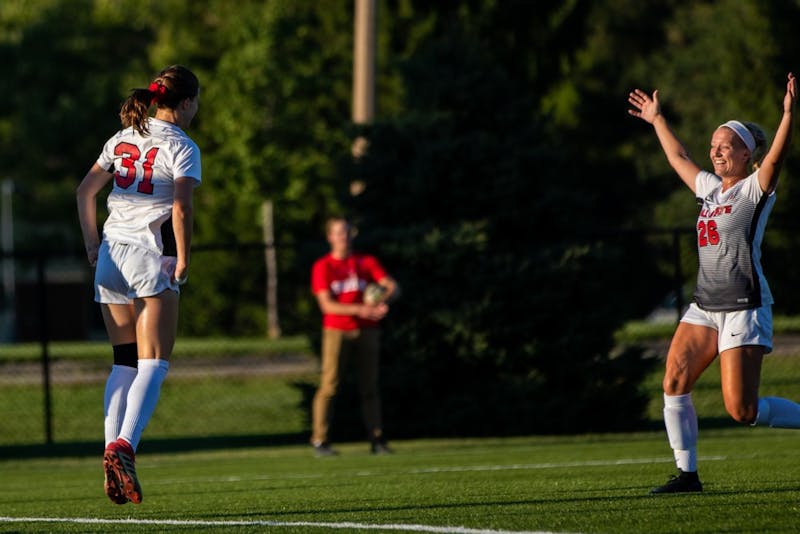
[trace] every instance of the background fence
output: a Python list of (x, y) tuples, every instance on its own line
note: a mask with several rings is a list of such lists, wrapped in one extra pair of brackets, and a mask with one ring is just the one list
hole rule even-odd
[[(105, 381), (113, 359), (97, 304), (93, 302), (92, 273), (81, 254), (43, 252), (8, 254), (2, 260), (3, 268), (14, 275), (13, 292), (6, 284), (0, 314), (0, 407), (7, 416), (0, 418), (0, 448), (40, 444), (71, 444), (81, 446), (102, 442), (102, 395)], [(187, 336), (183, 326), (173, 355), (169, 377), (163, 388), (157, 416), (147, 430), (148, 438), (159, 440), (206, 440), (231, 439), (272, 440), (301, 439), (308, 426), (305, 404), (316, 378), (317, 362), (307, 336), (284, 336), (275, 340), (267, 337), (266, 287), (252, 287), (252, 280), (231, 277), (243, 287), (232, 289), (226, 297), (237, 301), (239, 295), (248, 295), (237, 308), (248, 310), (261, 304), (258, 318), (240, 316), (241, 321), (260, 321), (263, 335), (223, 334), (219, 325), (238, 321), (236, 316), (215, 321), (214, 334), (207, 337)], [(264, 253), (270, 246), (259, 243), (195, 248), (193, 265), (221, 265), (233, 255), (238, 263), (264, 269)], [(192, 288), (204, 286), (203, 268), (196, 268), (183, 291), (181, 316), (203, 312), (204, 301)], [(254, 277), (265, 281), (263, 272)]]
[[(195, 287), (203, 288), (203, 271), (199, 266), (220, 266), (232, 257), (256, 272), (250, 278), (233, 276), (223, 298), (242, 303), (232, 307), (240, 317), (210, 317), (207, 337), (182, 325), (158, 409), (142, 443), (213, 445), (222, 441), (261, 442), (303, 442), (308, 439), (310, 401), (317, 379), (318, 361), (312, 340), (318, 329), (318, 313), (313, 313), (307, 329), (283, 329), (286, 335), (272, 340), (267, 334), (266, 281), (263, 244), (195, 247), (191, 277), (182, 296), (181, 317), (203, 314), (208, 307)], [(5, 266), (12, 261), (16, 280), (13, 299), (5, 292), (0, 348), (0, 408), (5, 415), (0, 421), (0, 454), (12, 454), (22, 446), (64, 444), (93, 448), (102, 446), (102, 401), (104, 384), (112, 359), (97, 306), (93, 301), (92, 278), (82, 255), (38, 253), (4, 257)], [(695, 274), (692, 229), (670, 229), (648, 233), (649, 253), (657, 255), (673, 289), (648, 319), (673, 324), (689, 297)], [(315, 306), (308, 290), (307, 271), (281, 281), (284, 294), (308, 293), (309, 306)], [(337, 413), (337, 421), (349, 418), (350, 428), (361, 424), (357, 414)], [(355, 397), (354, 387), (341, 393)], [(632, 262), (641, 251), (632, 250), (630, 256)], [(384, 397), (384, 403), (406, 401)], [(339, 423), (335, 428), (348, 429), (348, 423)], [(238, 320), (251, 324), (245, 330)]]

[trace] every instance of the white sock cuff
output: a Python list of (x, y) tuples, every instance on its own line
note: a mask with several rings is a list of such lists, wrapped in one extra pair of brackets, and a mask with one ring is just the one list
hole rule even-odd
[(147, 368), (160, 368), (165, 370), (169, 370), (169, 361), (162, 359), (138, 359), (138, 369)]
[(665, 393), (663, 394), (664, 401), (664, 406), (677, 408), (678, 407), (691, 406), (693, 405), (691, 393), (680, 395), (669, 395)]

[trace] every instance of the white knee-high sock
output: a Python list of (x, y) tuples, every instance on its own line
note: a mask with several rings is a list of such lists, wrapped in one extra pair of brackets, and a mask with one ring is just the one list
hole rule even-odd
[(795, 429), (800, 428), (800, 405), (787, 399), (775, 397), (763, 397), (759, 399), (759, 409), (757, 419), (755, 424), (767, 424), (771, 427), (782, 428), (791, 428)]
[(127, 405), (127, 398), (130, 387), (137, 375), (137, 368), (121, 365), (113, 365), (110, 373), (107, 379), (104, 396), (104, 421), (105, 445), (117, 440), (120, 432)]
[(119, 437), (130, 443), (135, 452), (142, 435), (154, 411), (160, 395), (160, 389), (169, 369), (169, 362), (161, 359), (138, 359), (138, 373), (129, 391), (127, 401), (127, 408)]
[(696, 412), (693, 405), (691, 393), (682, 395), (672, 396), (664, 394), (664, 421), (670, 445), (673, 449), (677, 467), (681, 470), (687, 472), (697, 472), (697, 449), (698, 427)]

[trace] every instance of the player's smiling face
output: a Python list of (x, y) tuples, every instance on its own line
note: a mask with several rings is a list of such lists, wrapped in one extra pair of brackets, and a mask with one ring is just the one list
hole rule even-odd
[(750, 157), (750, 153), (743, 143), (732, 130), (726, 127), (721, 127), (716, 130), (712, 136), (709, 156), (713, 165), (715, 174), (721, 177), (745, 177), (747, 174), (747, 165)]

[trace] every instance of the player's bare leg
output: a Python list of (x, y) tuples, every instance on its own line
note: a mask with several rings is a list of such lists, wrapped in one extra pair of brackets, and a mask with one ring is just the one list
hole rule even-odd
[(179, 297), (174, 291), (166, 290), (157, 296), (135, 299), (133, 307), (135, 315), (135, 327), (138, 350), (138, 372), (129, 390), (126, 410), (117, 441), (107, 447), (105, 457), (106, 470), (113, 472), (123, 493), (131, 502), (138, 503), (142, 501), (142, 492), (135, 469), (135, 452), (142, 434), (154, 411), (160, 395), (160, 389), (169, 367), (168, 360), (174, 346), (177, 326), (178, 306)]
[(771, 427), (782, 428), (800, 429), (800, 404), (788, 399), (776, 397), (759, 397), (760, 374), (765, 348), (761, 346), (744, 346), (725, 351), (721, 355), (721, 373), (723, 397), (726, 409), (733, 419), (744, 424), (758, 425), (767, 425)]
[(654, 488), (651, 492), (655, 494), (702, 491), (702, 485), (697, 474), (697, 454), (696, 450), (698, 429), (696, 413), (692, 401), (691, 392), (695, 384), (703, 372), (713, 361), (717, 354), (717, 331), (708, 327), (680, 322), (673, 337), (667, 357), (665, 376), (663, 381), (664, 397), (664, 420), (670, 445), (673, 450), (679, 475), (671, 478), (665, 485)]
[(750, 345), (733, 348), (723, 351), (720, 355), (720, 365), (721, 385), (724, 403), (726, 410), (732, 418), (738, 422), (746, 424), (754, 424), (758, 415), (760, 373), (765, 349), (761, 346)]

